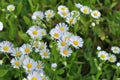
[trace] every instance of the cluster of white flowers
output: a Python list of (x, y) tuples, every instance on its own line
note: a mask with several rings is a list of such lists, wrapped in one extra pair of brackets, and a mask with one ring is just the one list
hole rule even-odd
[(83, 45), (83, 40), (80, 36), (76, 36), (69, 32), (68, 31), (68, 25), (64, 23), (58, 23), (55, 28), (51, 29), (50, 33), (51, 37), (57, 40), (58, 47), (60, 51), (60, 53), (63, 57), (67, 57), (71, 56), (72, 51), (70, 47), (69, 46), (71, 45), (75, 47), (76, 48), (82, 47)]
[(86, 15), (90, 14), (93, 18), (97, 19), (101, 17), (101, 13), (97, 10), (94, 10), (90, 9), (90, 7), (82, 5), (83, 4), (77, 3), (74, 5), (81, 10), (80, 11), (84, 14), (88, 14)]
[[(102, 60), (106, 60), (104, 61), (108, 60), (108, 61), (113, 63), (117, 61), (117, 58), (115, 54), (120, 54), (120, 48), (116, 46), (112, 46), (111, 49), (112, 53), (115, 53), (113, 54), (108, 53), (105, 51), (101, 50), (101, 48), (100, 46), (96, 48), (99, 50), (97, 54), (98, 54), (98, 57)], [(100, 49), (98, 49), (99, 47)]]

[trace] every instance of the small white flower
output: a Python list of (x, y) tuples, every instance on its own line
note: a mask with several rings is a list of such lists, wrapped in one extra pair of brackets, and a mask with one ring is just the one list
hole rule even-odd
[(32, 53), (32, 48), (30, 44), (24, 44), (20, 47), (20, 51), (21, 51), (23, 55), (26, 55), (30, 53), (31, 51)]
[(4, 41), (0, 43), (0, 51), (3, 52), (8, 53), (12, 53), (13, 48), (13, 44), (8, 41)]
[(77, 17), (81, 16), (80, 15), (79, 11), (73, 10), (71, 13), (72, 16), (77, 18)]
[(101, 47), (99, 46), (97, 46), (97, 50), (101, 50)]
[(61, 48), (67, 47), (69, 44), (70, 43), (66, 40), (60, 39), (56, 42), (58, 42), (58, 47)]
[(2, 31), (4, 26), (3, 25), (3, 24), (0, 20), (0, 31)]
[(55, 14), (53, 10), (49, 10), (45, 11), (45, 16), (46, 18), (50, 18), (54, 17)]
[(116, 54), (119, 54), (120, 52), (120, 48), (116, 46), (112, 46), (114, 47), (111, 47), (111, 51)]
[(3, 63), (3, 60), (0, 60), (0, 65), (4, 64)]
[(52, 68), (56, 68), (57, 66), (57, 64), (56, 63), (52, 63), (51, 66)]
[(91, 10), (88, 6), (82, 6), (80, 9), (81, 12), (85, 14), (89, 14)]
[(56, 38), (54, 39), (59, 39), (62, 35), (61, 31), (57, 29), (53, 28), (54, 29), (51, 29), (50, 33), (51, 37)]
[(42, 61), (37, 61), (37, 64), (35, 70), (38, 71), (42, 70), (44, 67)]
[(61, 12), (68, 12), (69, 11), (67, 7), (63, 5), (59, 5), (61, 6), (58, 6), (58, 11)]
[(21, 62), (18, 58), (13, 58), (11, 61), (12, 67), (14, 68), (18, 68), (19, 70), (19, 66), (20, 67), (22, 63)]
[(116, 62), (116, 56), (112, 54), (112, 56), (111, 54), (108, 58), (108, 62), (109, 61), (113, 63)]
[(49, 49), (43, 49), (45, 50), (41, 50), (40, 53), (40, 54), (42, 58), (46, 58), (46, 59), (50, 58), (50, 53)]
[(60, 30), (62, 33), (67, 31), (68, 29), (68, 25), (64, 23), (59, 23), (56, 25), (56, 29)]
[(43, 50), (47, 48), (47, 44), (46, 46), (47, 43), (41, 42), (39, 48), (41, 50)]
[(13, 5), (8, 5), (7, 8), (8, 12), (9, 10), (10, 12), (15, 10), (15, 6)]
[(70, 48), (66, 47), (65, 48), (61, 48), (60, 50), (60, 54), (64, 57), (68, 57), (71, 56), (72, 50)]
[(69, 24), (74, 24), (78, 21), (77, 20), (75, 17), (71, 16), (70, 16), (66, 18), (66, 22)]
[(70, 12), (60, 12), (59, 10), (58, 14), (63, 18), (67, 18), (66, 17), (70, 16)]
[(120, 62), (117, 62), (116, 66), (117, 64), (118, 68), (120, 66)]
[(62, 37), (62, 39), (67, 41), (69, 44), (71, 36), (73, 36), (73, 34), (69, 32), (65, 32)]
[(20, 48), (16, 47), (18, 48), (14, 48), (11, 55), (17, 57), (21, 56), (22, 52), (21, 54)]
[(32, 16), (32, 18), (33, 20), (42, 19), (44, 18), (44, 13), (41, 11), (35, 11)]
[(91, 24), (91, 26), (95, 27), (93, 26), (97, 25), (93, 22)]
[(42, 80), (40, 76), (39, 77), (39, 73), (34, 71), (35, 72), (33, 72), (29, 74), (28, 73), (27, 79), (30, 80)]
[(75, 5), (77, 8), (81, 8), (83, 5), (79, 3), (75, 3)]
[(37, 26), (33, 26), (29, 28), (26, 33), (28, 33), (32, 39), (38, 38), (36, 39), (41, 39), (40, 30), (41, 29)]
[(70, 41), (71, 45), (72, 45), (76, 48), (82, 47), (84, 42), (82, 38), (78, 36), (72, 36), (70, 39)]
[(101, 60), (108, 60), (108, 53), (105, 51), (99, 51), (98, 54), (98, 58), (99, 56)]
[(40, 34), (41, 36), (45, 36), (47, 34), (45, 29), (40, 29)]
[(97, 19), (100, 18), (101, 14), (98, 10), (95, 10), (91, 12), (91, 15), (92, 17)]

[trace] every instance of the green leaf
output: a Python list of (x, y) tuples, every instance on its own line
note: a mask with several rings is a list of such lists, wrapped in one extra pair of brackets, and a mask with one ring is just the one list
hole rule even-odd
[(25, 16), (23, 16), (23, 18), (26, 24), (29, 26), (31, 25), (31, 22), (29, 18)]
[(0, 77), (2, 77), (7, 74), (8, 70), (7, 69), (3, 69), (1, 70), (0, 71)]
[(57, 69), (57, 74), (61, 75), (62, 73), (63, 75), (64, 71), (63, 69), (59, 69), (58, 71)]
[(30, 41), (29, 40), (29, 39), (28, 35), (24, 33), (21, 31), (19, 31), (18, 34), (21, 39), (26, 42)]
[(17, 13), (15, 14), (19, 15), (22, 9), (22, 4), (23, 6), (22, 1), (18, 4), (17, 9)]

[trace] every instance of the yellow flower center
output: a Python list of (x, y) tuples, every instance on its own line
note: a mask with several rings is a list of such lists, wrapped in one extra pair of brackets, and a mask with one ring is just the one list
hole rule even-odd
[(27, 53), (31, 52), (30, 51), (30, 48), (26, 48), (25, 51)]
[(103, 54), (102, 53), (101, 58), (106, 58), (106, 56), (107, 55)]
[(61, 45), (64, 46), (66, 45), (66, 42), (62, 41), (64, 42), (61, 42)]
[(38, 47), (38, 43), (34, 43), (34, 45), (33, 43), (34, 47)]
[(35, 35), (39, 34), (38, 33), (38, 31), (37, 30), (33, 30), (32, 34)]
[(43, 56), (44, 54), (44, 56), (48, 56), (48, 52), (44, 52)]
[(38, 63), (37, 68), (40, 69), (41, 67), (40, 63), (39, 65)]
[(65, 7), (63, 7), (60, 9), (64, 11), (65, 9)]
[(75, 44), (73, 45), (78, 45), (80, 43), (76, 40), (72, 42)]
[(115, 59), (112, 57), (110, 57), (109, 60), (112, 61)]
[(56, 37), (59, 37), (59, 34), (58, 33), (54, 33), (55, 38)]
[(64, 27), (60, 27), (60, 30), (63, 31), (65, 30)]
[(40, 47), (41, 49), (45, 49), (43, 48), (46, 46), (42, 45)]
[(4, 46), (3, 49), (4, 51), (8, 51), (9, 50), (9, 46)]
[(114, 51), (117, 52), (119, 50), (116, 48), (114, 48)]
[(72, 17), (71, 19), (70, 17), (69, 22), (72, 23), (74, 19)]
[(15, 64), (16, 66), (20, 66), (20, 62), (18, 61), (16, 61)]
[(92, 15), (97, 16), (98, 16), (98, 13), (95, 13)]
[(30, 63), (28, 63), (27, 66), (27, 68), (32, 68), (32, 64)]
[(65, 12), (61, 13), (64, 15), (62, 16), (67, 16), (67, 13)]
[(37, 80), (37, 78), (36, 77), (32, 77), (32, 79), (30, 80)]
[(45, 34), (42, 30), (41, 34)]
[(88, 9), (86, 8), (82, 11), (86, 13), (88, 12)]
[(53, 15), (49, 13), (48, 16), (49, 17), (51, 17)]
[(20, 52), (16, 52), (16, 56), (20, 56)]
[(11, 11), (13, 11), (13, 8), (11, 7), (8, 9)]
[(64, 50), (63, 52), (66, 56), (68, 54), (68, 50)]
[(42, 78), (42, 80), (46, 80), (46, 78)]
[(70, 38), (71, 37), (67, 36), (66, 35), (65, 40), (70, 40)]

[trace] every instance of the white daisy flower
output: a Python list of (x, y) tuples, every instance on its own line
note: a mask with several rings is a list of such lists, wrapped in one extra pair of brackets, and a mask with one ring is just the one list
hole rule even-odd
[(27, 79), (30, 80), (42, 80), (38, 73), (39, 72), (34, 72), (36, 71), (33, 72), (29, 74), (28, 73)]
[(71, 16), (70, 16), (66, 18), (66, 22), (69, 24), (74, 24), (78, 21), (77, 20), (75, 17)]
[(53, 10), (49, 10), (45, 11), (45, 16), (46, 18), (50, 18), (54, 17), (55, 14)]
[(40, 34), (41, 36), (45, 36), (47, 33), (45, 29), (40, 29)]
[(112, 46), (114, 47), (111, 47), (111, 51), (116, 54), (119, 54), (120, 52), (120, 48), (116, 46)]
[(57, 42), (58, 42), (58, 47), (61, 48), (67, 47), (69, 44), (70, 43), (66, 40), (59, 39)]
[(13, 48), (13, 44), (11, 42), (7, 41), (4, 41), (0, 43), (0, 51), (3, 52), (8, 53), (12, 53)]
[(112, 62), (112, 63), (116, 62), (117, 59), (115, 55), (111, 54), (113, 55), (111, 55), (108, 57), (108, 61)]
[(69, 11), (67, 7), (63, 5), (59, 5), (61, 6), (58, 6), (58, 12), (68, 12)]
[(85, 14), (89, 14), (91, 10), (88, 6), (82, 6), (80, 9), (81, 12)]
[(46, 46), (47, 43), (41, 42), (39, 48), (41, 50), (43, 50), (47, 48), (47, 44)]
[(41, 50), (40, 53), (40, 54), (42, 58), (46, 58), (46, 59), (50, 58), (50, 53), (49, 49), (43, 49), (45, 50)]
[(44, 67), (42, 61), (37, 61), (37, 64), (35, 70), (38, 71), (43, 69)]
[(16, 47), (18, 48), (14, 48), (11, 55), (17, 57), (21, 56), (22, 52), (21, 54), (20, 48)]
[(44, 13), (41, 11), (35, 11), (32, 16), (32, 18), (33, 20), (42, 19), (44, 18)]
[(83, 7), (83, 5), (79, 3), (75, 3), (75, 5), (78, 9), (79, 8)]
[(67, 18), (66, 17), (70, 16), (70, 12), (60, 12), (59, 10), (58, 14), (63, 18)]
[(43, 75), (42, 77), (41, 75), (41, 80), (49, 80), (49, 78), (47, 76)]
[(73, 10), (71, 13), (72, 16), (77, 18), (77, 17), (81, 16), (80, 15), (79, 11)]
[(98, 57), (102, 60), (108, 60), (108, 53), (105, 51), (99, 51), (98, 53)]
[(36, 41), (34, 40), (32, 41), (31, 42), (32, 48), (38, 48), (40, 45), (40, 41)]
[(24, 69), (25, 69), (27, 73), (31, 73), (36, 67), (37, 64), (36, 63), (33, 59), (29, 58), (27, 58), (23, 61), (23, 65), (22, 65)]
[(30, 54), (28, 53), (32, 52), (32, 48), (30, 44), (24, 44), (20, 47), (20, 51), (21, 51), (23, 55)]
[(120, 62), (117, 62), (116, 66), (117, 64), (118, 68), (120, 66)]
[(26, 33), (28, 33), (32, 39), (37, 38), (37, 39), (41, 39), (40, 30), (41, 29), (37, 26), (33, 26), (29, 28)]
[(60, 50), (60, 54), (64, 57), (68, 57), (71, 56), (72, 50), (70, 48), (66, 47), (65, 48), (61, 48)]
[(0, 31), (2, 31), (4, 26), (3, 25), (3, 24), (0, 20)]
[(57, 66), (57, 64), (56, 63), (52, 63), (51, 66), (51, 68), (56, 68)]
[(68, 25), (64, 23), (59, 23), (56, 25), (56, 29), (60, 30), (62, 32), (66, 32), (68, 29)]
[(100, 18), (101, 14), (98, 10), (95, 10), (91, 12), (91, 15), (92, 17), (97, 19)]
[(54, 39), (59, 39), (62, 35), (61, 31), (55, 28), (51, 29), (50, 33), (51, 37), (56, 38)]
[(70, 39), (70, 44), (76, 48), (82, 47), (84, 42), (82, 38), (78, 36), (72, 36)]
[(15, 10), (15, 6), (13, 5), (8, 5), (7, 8), (8, 12), (9, 10), (10, 12)]
[(97, 50), (101, 50), (101, 47), (99, 46), (97, 46)]
[(71, 36), (73, 36), (73, 34), (69, 32), (65, 32), (62, 37), (62, 39), (68, 41), (69, 43)]
[(21, 65), (22, 64), (20, 59), (16, 58), (13, 58), (11, 61), (12, 67), (14, 68), (18, 68), (18, 70)]

